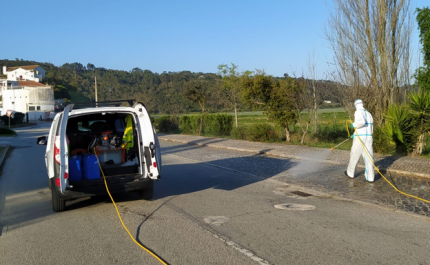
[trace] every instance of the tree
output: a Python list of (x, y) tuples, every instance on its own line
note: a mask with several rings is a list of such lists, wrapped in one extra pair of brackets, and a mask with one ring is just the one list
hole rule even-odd
[(90, 63), (88, 63), (87, 66), (87, 70), (91, 71), (95, 70), (95, 65)]
[(409, 105), (412, 112), (412, 116), (414, 119), (414, 127), (416, 131), (417, 137), (417, 141), (415, 144), (414, 154), (421, 155), (424, 147), (424, 143), (425, 133), (430, 132), (430, 91), (424, 91), (422, 89), (418, 92), (409, 93), (409, 98), (410, 100)]
[(57, 99), (62, 99), (66, 98), (70, 100), (71, 97), (69, 92), (67, 88), (61, 85), (57, 85), (55, 86), (54, 87), (54, 98)]
[(417, 11), (417, 18), (418, 26), (420, 33), (419, 38), (420, 36), (420, 42), (423, 46), (421, 50), (423, 55), (423, 66), (419, 67), (415, 72), (414, 77), (416, 81), (417, 86), (430, 92), (430, 9), (427, 7), (421, 9), (417, 7), (416, 13)]
[[(299, 109), (307, 110), (308, 116), (305, 128), (301, 125), (303, 134), (301, 144), (304, 144), (304, 139), (308, 131), (308, 128), (313, 120), (313, 125), (312, 132), (316, 134), (318, 119), (318, 110), (322, 104), (325, 97), (329, 97), (330, 90), (325, 86), (323, 81), (317, 81), (317, 73), (315, 53), (314, 50), (309, 56), (307, 61), (308, 71), (308, 79), (299, 79), (304, 82), (304, 89), (300, 96), (299, 100), (297, 100), (296, 105), (300, 103)], [(300, 110), (299, 115), (299, 121), (301, 124), (301, 119)]]
[(205, 82), (199, 80), (199, 81), (192, 82), (192, 83), (188, 85), (186, 93), (186, 96), (191, 102), (198, 103), (201, 109), (201, 116), (199, 132), (199, 137), (201, 134), (202, 128), (204, 115), (205, 111), (206, 103), (209, 97), (210, 96), (208, 92), (207, 85)]
[(412, 152), (414, 149), (415, 138), (414, 124), (412, 116), (410, 114), (410, 109), (408, 105), (404, 104), (394, 104), (387, 109), (386, 118), (386, 122), (382, 128), (382, 131), (385, 136), (387, 136), (391, 144), (395, 146), (396, 153), (401, 154), (406, 154)]
[(240, 103), (242, 95), (241, 90), (241, 74), (237, 70), (238, 66), (232, 63), (230, 68), (227, 64), (222, 64), (218, 66), (218, 72), (222, 77), (223, 92), (224, 92), (227, 98), (232, 105), (234, 109), (235, 115), (235, 126), (238, 127), (238, 104)]
[(359, 97), (366, 103), (366, 107), (373, 115), (376, 124), (383, 124), (384, 116), (388, 106), (405, 101), (409, 79), (410, 51), (410, 39), (412, 27), (412, 22), (409, 10), (410, 0), (334, 0), (335, 6), (335, 12), (331, 14), (325, 35), (334, 52), (335, 68), (333, 73), (335, 81), (340, 83), (340, 97), (346, 109), (351, 113), (353, 112), (353, 102)]
[[(309, 81), (307, 86), (311, 87), (312, 93), (312, 102), (311, 107), (313, 104), (313, 108), (308, 108), (309, 110), (309, 124), (311, 120), (311, 117), (314, 116), (314, 122), (313, 133), (315, 133), (317, 128), (317, 123), (318, 119), (317, 115), (317, 111), (320, 105), (321, 104), (317, 104), (317, 96), (316, 81), (316, 77), (317, 73), (315, 55), (315, 51), (313, 51), (312, 55), (309, 55), (308, 62), (308, 71), (311, 79)], [(302, 138), (302, 145), (303, 143), (304, 135)], [(307, 127), (306, 130), (307, 132)]]
[[(314, 120), (314, 132), (316, 131), (317, 111), (320, 105), (317, 101), (317, 97), (316, 80), (314, 79), (307, 80), (303, 78), (300, 78), (295, 81), (301, 85), (297, 86), (302, 89), (295, 89), (294, 91), (295, 95), (293, 105), (296, 110), (298, 123), (302, 133), (301, 142), (302, 146), (304, 143), (304, 141), (307, 134), (312, 120)], [(302, 111), (307, 111), (307, 118), (303, 118)]]
[(289, 126), (294, 125), (297, 121), (298, 114), (292, 103), (295, 99), (296, 92), (299, 87), (296, 81), (291, 78), (276, 80), (271, 76), (268, 76), (262, 71), (257, 70), (257, 72), (254, 76), (249, 75), (245, 75), (243, 79), (244, 99), (254, 107), (262, 108), (269, 119), (274, 121), (283, 128), (285, 129), (286, 141), (290, 142), (290, 131)]

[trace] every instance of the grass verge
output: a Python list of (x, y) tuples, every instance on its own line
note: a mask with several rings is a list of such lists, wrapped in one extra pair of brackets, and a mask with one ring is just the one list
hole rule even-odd
[(16, 136), (16, 132), (15, 131), (8, 128), (0, 128), (0, 136)]

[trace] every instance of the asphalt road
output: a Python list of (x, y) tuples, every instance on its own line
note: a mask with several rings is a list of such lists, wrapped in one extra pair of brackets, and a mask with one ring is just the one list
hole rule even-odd
[[(328, 193), (303, 188), (297, 183), (293, 184), (276, 175), (285, 172), (294, 173), (294, 164), (274, 170), (270, 166), (245, 174), (242, 169), (244, 158), (250, 155), (239, 152), (162, 142), (163, 150), (162, 178), (155, 186), (155, 198), (151, 201), (140, 201), (135, 194), (125, 194), (114, 196), (125, 223), (133, 236), (164, 259), (168, 264), (418, 264), (422, 265), (429, 264), (428, 249), (430, 242), (430, 223), (428, 218), (415, 216), (366, 203), (360, 203), (335, 199)], [(36, 146), (36, 138), (47, 133), (46, 125), (19, 129), (17, 138), (0, 138), (0, 143), (8, 143), (14, 147), (5, 162), (0, 177), (0, 264), (160, 264), (152, 257), (134, 244), (120, 224), (113, 205), (107, 197), (81, 199), (67, 204), (67, 212), (55, 213), (51, 211), (51, 200), (44, 162), (44, 146)], [(327, 168), (325, 174), (338, 174), (339, 168)]]

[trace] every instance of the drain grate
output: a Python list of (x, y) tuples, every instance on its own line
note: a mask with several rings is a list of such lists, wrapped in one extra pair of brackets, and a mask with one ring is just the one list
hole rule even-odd
[(297, 195), (304, 197), (308, 197), (313, 195), (311, 194), (310, 194), (300, 191), (294, 191), (290, 193)]

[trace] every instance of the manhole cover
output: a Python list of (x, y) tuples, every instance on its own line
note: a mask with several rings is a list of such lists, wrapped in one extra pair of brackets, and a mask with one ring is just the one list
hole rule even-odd
[(310, 194), (300, 191), (294, 191), (290, 193), (304, 197), (312, 196), (312, 194)]
[(274, 205), (275, 208), (285, 210), (290, 210), (303, 211), (312, 210), (316, 209), (316, 207), (312, 205), (301, 204), (287, 203), (286, 204), (282, 204)]

